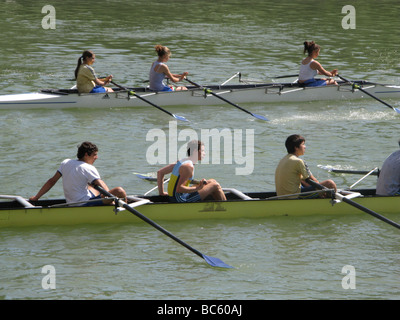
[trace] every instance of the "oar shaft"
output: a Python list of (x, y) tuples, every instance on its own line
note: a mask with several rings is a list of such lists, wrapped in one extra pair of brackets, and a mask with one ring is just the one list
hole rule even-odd
[(293, 74), (291, 75), (285, 75), (273, 77), (273, 79), (290, 78), (288, 77), (297, 77), (300, 75), (298, 74)]
[(204, 90), (205, 92), (210, 94), (235, 107), (251, 115), (256, 118), (264, 121), (268, 121), (269, 120), (265, 117), (260, 115), (258, 115), (247, 110), (232, 102), (204, 87), (192, 81), (187, 78), (185, 78), (186, 81), (199, 88)]
[[(400, 225), (393, 221), (369, 209), (355, 202), (336, 192), (335, 197), (344, 202), (353, 206), (358, 209), (375, 217), (399, 229), (400, 229)], [(307, 182), (319, 189), (325, 190), (323, 189), (329, 190), (324, 186), (310, 179), (307, 179)]]
[(399, 229), (400, 229), (400, 225), (397, 223), (375, 212), (345, 197), (343, 197), (342, 200), (343, 201), (357, 208), (362, 211), (367, 213), (383, 221)]
[(251, 114), (252, 113), (247, 110), (246, 110), (234, 103), (215, 93), (210, 90), (209, 90), (201, 85), (198, 84), (186, 78), (187, 81), (193, 85), (198, 87), (204, 90), (207, 90), (207, 91), (206, 92), (224, 101), (225, 102), (234, 106), (249, 114)]
[[(335, 169), (331, 169), (328, 171), (335, 173), (350, 174), (365, 175), (369, 173), (369, 171), (359, 170), (349, 170)], [(370, 176), (371, 175), (379, 175), (379, 170), (378, 170), (371, 172)]]
[[(128, 204), (121, 200), (117, 199), (118, 205), (120, 205), (130, 212), (137, 216), (139, 218), (146, 222), (169, 237), (185, 247), (200, 257), (203, 258), (203, 254), (190, 246), (156, 223), (142, 214), (138, 211), (128, 205)], [(94, 188), (104, 195), (111, 197), (113, 197), (113, 195), (104, 189), (97, 185), (94, 185)]]
[[(116, 199), (117, 204), (123, 207), (138, 217), (158, 230), (177, 242), (198, 256), (202, 258), (210, 265), (214, 267), (229, 268), (233, 268), (233, 267), (225, 263), (220, 259), (208, 256), (202, 253), (189, 245), (159, 225), (130, 206), (122, 200)], [(113, 195), (96, 184), (92, 186), (104, 195), (109, 196), (113, 196)]]
[[(398, 112), (398, 110), (389, 104), (372, 94), (365, 90), (359, 86), (355, 87), (362, 92), (366, 94), (380, 102), (386, 106), (397, 112)], [(347, 79), (343, 77), (338, 75), (338, 77), (344, 81), (354, 85), (354, 82), (352, 82)]]
[(377, 167), (375, 168), (370, 171), (357, 181), (348, 188), (351, 189), (360, 182), (370, 175), (378, 169)]
[(122, 86), (112, 81), (110, 82), (121, 89), (126, 90), (130, 93), (128, 94), (130, 94), (143, 101), (162, 111), (171, 116), (179, 120), (184, 121), (188, 121), (187, 119), (181, 116), (178, 116), (161, 107), (146, 99), (132, 91), (129, 90), (129, 89)]

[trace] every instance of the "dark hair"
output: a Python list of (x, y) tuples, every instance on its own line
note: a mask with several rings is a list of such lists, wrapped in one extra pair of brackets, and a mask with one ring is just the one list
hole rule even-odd
[(158, 56), (161, 57), (167, 54), (170, 55), (171, 55), (170, 49), (168, 47), (160, 45), (161, 44), (159, 44), (154, 47), (156, 52), (157, 52)]
[(191, 156), (192, 153), (191, 150), (193, 151), (197, 149), (198, 153), (201, 149), (201, 146), (205, 145), (199, 140), (193, 140), (189, 142), (188, 141), (187, 150), (187, 155), (190, 156)]
[(75, 79), (77, 79), (78, 72), (81, 65), (84, 59), (85, 60), (87, 58), (91, 58), (93, 56), (93, 52), (87, 50), (83, 52), (81, 57), (79, 57), (76, 69), (75, 70)]
[(297, 134), (296, 134), (289, 136), (286, 140), (285, 145), (288, 153), (294, 153), (296, 147), (298, 148), (304, 141), (305, 143), (305, 138)]
[(313, 41), (307, 42), (306, 40), (304, 43), (304, 55), (307, 52), (310, 57), (314, 51), (320, 49), (320, 46)]
[(90, 142), (86, 141), (79, 146), (78, 147), (77, 158), (79, 159), (81, 159), (85, 156), (86, 152), (89, 156), (94, 152), (98, 151), (98, 147), (94, 144)]

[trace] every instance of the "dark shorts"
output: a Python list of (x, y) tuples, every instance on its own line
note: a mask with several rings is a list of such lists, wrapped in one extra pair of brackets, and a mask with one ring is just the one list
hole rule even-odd
[[(302, 184), (301, 189), (301, 193), (315, 191), (316, 189), (315, 187), (311, 185), (306, 187), (305, 188)], [(309, 198), (314, 199), (312, 198), (317, 198), (319, 197), (319, 193), (317, 191), (316, 193), (312, 193), (304, 195), (301, 195), (300, 198)]]
[(196, 202), (201, 201), (201, 199), (200, 194), (196, 191), (197, 192), (189, 193), (175, 193), (175, 197), (170, 197), (170, 200), (173, 202)]
[(83, 206), (95, 206), (104, 205), (101, 195), (96, 196), (91, 192), (89, 192), (93, 195), (92, 196), (89, 200), (97, 200), (97, 199), (100, 201), (92, 201), (82, 205)]

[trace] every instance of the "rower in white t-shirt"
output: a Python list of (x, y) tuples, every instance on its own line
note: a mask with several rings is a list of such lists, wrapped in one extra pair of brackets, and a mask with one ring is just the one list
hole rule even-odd
[(36, 201), (53, 187), (62, 176), (63, 180), (63, 186), (65, 198), (67, 203), (78, 203), (97, 199), (100, 201), (89, 202), (82, 205), (91, 205), (108, 204), (112, 203), (112, 200), (102, 200), (102, 197), (97, 190), (90, 185), (94, 184), (97, 185), (119, 198), (123, 198), (126, 203), (126, 193), (124, 189), (120, 187), (117, 187), (110, 190), (100, 176), (97, 170), (93, 165), (98, 157), (98, 149), (96, 145), (90, 142), (84, 142), (78, 147), (77, 160), (67, 159), (63, 161), (53, 177), (48, 180), (39, 191), (36, 196), (30, 198), (31, 201)]

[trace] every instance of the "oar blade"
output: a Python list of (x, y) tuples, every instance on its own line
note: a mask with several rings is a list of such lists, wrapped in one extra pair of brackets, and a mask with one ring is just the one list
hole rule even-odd
[(173, 114), (173, 117), (178, 120), (188, 122), (190, 121), (185, 118), (185, 117)]
[(256, 114), (252, 113), (251, 114), (251, 115), (260, 120), (267, 121), (269, 121), (267, 118), (261, 115)]
[(400, 109), (399, 109), (395, 107), (392, 108), (396, 111), (396, 112), (400, 114)]
[(210, 266), (224, 268), (235, 268), (225, 263), (221, 260), (218, 258), (212, 257), (202, 254), (202, 255), (204, 259)]

